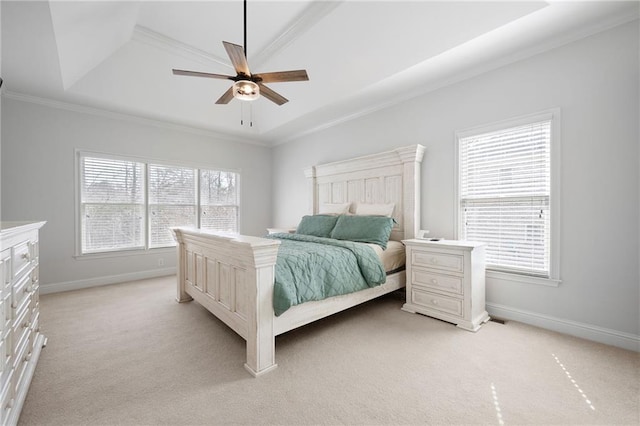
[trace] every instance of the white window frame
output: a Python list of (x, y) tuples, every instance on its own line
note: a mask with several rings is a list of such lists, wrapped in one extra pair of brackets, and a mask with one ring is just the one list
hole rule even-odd
[[(204, 164), (187, 163), (179, 161), (170, 161), (158, 159), (119, 155), (103, 152), (74, 149), (74, 178), (75, 192), (74, 196), (75, 248), (74, 258), (78, 260), (126, 256), (133, 255), (146, 255), (158, 253), (175, 251), (175, 247), (149, 247), (149, 241), (148, 234), (149, 230), (148, 175), (148, 164), (192, 168), (196, 170), (196, 197), (197, 201), (196, 210), (196, 226), (200, 228), (200, 219), (201, 211), (200, 200), (199, 171), (205, 169), (233, 173), (237, 174), (237, 190), (238, 194), (237, 215), (237, 228), (239, 234), (242, 228), (241, 217), (242, 204), (241, 199), (242, 188), (241, 179), (241, 170), (226, 168)], [(82, 157), (91, 157), (144, 163), (145, 183), (144, 193), (145, 211), (144, 226), (145, 238), (143, 247), (136, 248), (118, 249), (106, 251), (86, 253), (82, 253), (82, 232), (81, 201), (82, 170), (81, 161)]]
[(454, 165), (454, 221), (455, 227), (453, 236), (457, 239), (461, 234), (461, 226), (460, 197), (461, 193), (460, 180), (460, 139), (475, 135), (507, 129), (545, 120), (551, 120), (550, 165), (550, 172), (551, 176), (549, 208), (550, 214), (549, 277), (540, 277), (512, 272), (487, 270), (486, 275), (488, 279), (557, 287), (561, 283), (560, 274), (560, 190), (561, 135), (560, 128), (561, 117), (559, 107), (535, 113), (516, 117), (488, 124), (460, 130), (455, 132)]

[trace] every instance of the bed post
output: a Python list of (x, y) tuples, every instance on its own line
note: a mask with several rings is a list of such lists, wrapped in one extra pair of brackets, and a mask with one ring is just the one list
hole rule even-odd
[(310, 204), (308, 207), (308, 211), (311, 215), (315, 214), (319, 211), (318, 200), (318, 194), (316, 174), (316, 169), (313, 165), (304, 170), (304, 174), (308, 181), (309, 188), (309, 192), (311, 195), (310, 200)]
[(275, 273), (275, 266), (280, 241), (266, 240), (267, 244), (251, 247), (249, 255), (253, 257), (253, 267), (248, 269), (248, 278), (249, 282), (247, 298), (249, 309), (248, 309), (246, 346), (247, 350), (247, 361), (244, 366), (247, 371), (255, 377), (259, 376), (272, 370), (277, 367), (275, 360), (275, 346), (273, 298), (273, 292)]
[(405, 211), (404, 214), (404, 239), (410, 239), (416, 236), (420, 228), (420, 220), (421, 216), (420, 207), (420, 189), (421, 175), (420, 177), (421, 164), (425, 151), (425, 147), (419, 144), (401, 148), (396, 150), (403, 164), (404, 199), (403, 202)]
[(171, 228), (172, 234), (178, 245), (177, 250), (177, 261), (176, 265), (177, 271), (177, 283), (178, 281), (177, 290), (176, 301), (180, 303), (192, 301), (194, 299), (185, 291), (186, 279), (186, 274), (187, 268), (185, 250), (184, 246), (183, 235), (179, 228)]

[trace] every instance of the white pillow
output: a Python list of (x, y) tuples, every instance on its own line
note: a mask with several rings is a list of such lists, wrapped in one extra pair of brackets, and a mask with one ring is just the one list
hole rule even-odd
[(371, 215), (392, 217), (395, 205), (394, 203), (386, 204), (376, 204), (358, 203), (356, 207), (355, 215)]
[(318, 214), (335, 215), (348, 214), (351, 203), (324, 203), (320, 205)]

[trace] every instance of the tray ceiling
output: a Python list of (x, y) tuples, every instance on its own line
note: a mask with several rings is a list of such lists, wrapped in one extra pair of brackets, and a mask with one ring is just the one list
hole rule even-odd
[[(215, 100), (229, 87), (229, 81), (175, 76), (171, 72), (172, 67), (221, 74), (234, 74), (221, 41), (243, 44), (243, 1), (124, 1), (2, 1), (2, 73), (5, 96), (64, 106), (120, 113), (199, 129), (228, 138), (271, 145), (410, 98), (440, 87), (638, 17), (638, 2), (571, 2), (299, 1), (248, 1), (247, 56), (253, 73), (306, 68), (310, 82), (273, 83), (269, 86), (291, 101), (281, 107), (261, 98), (249, 105), (233, 99), (229, 105), (214, 105)], [(247, 125), (249, 113), (253, 120), (253, 127)]]

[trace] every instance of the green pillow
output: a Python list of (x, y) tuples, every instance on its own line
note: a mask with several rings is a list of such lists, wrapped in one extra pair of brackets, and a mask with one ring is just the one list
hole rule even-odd
[(331, 234), (331, 238), (350, 241), (379, 244), (385, 250), (395, 221), (393, 218), (384, 216), (358, 216), (340, 215)]
[(296, 234), (302, 234), (320, 237), (330, 238), (331, 233), (338, 219), (338, 216), (332, 215), (315, 215), (311, 216), (304, 216), (301, 221), (296, 230)]

